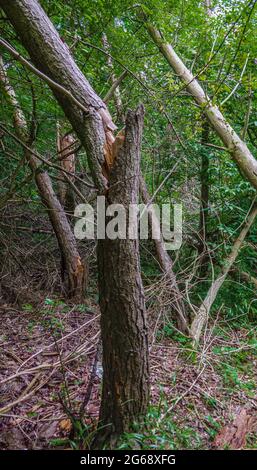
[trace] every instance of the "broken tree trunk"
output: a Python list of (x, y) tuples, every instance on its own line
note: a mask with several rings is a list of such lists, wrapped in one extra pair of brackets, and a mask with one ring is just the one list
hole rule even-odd
[[(84, 297), (87, 278), (87, 271), (78, 251), (76, 240), (73, 233), (64, 211), (54, 191), (50, 177), (46, 171), (40, 169), (40, 163), (35, 156), (26, 149), (24, 153), (30, 167), (34, 174), (37, 187), (42, 200), (47, 209), (50, 220), (57, 238), (60, 250), (62, 263), (62, 276), (67, 296), (75, 301), (81, 302)], [(7, 101), (11, 105), (13, 113), (14, 127), (17, 135), (22, 142), (28, 143), (30, 138), (25, 116), (20, 106), (13, 88), (6, 73), (3, 62), (0, 56), (0, 83), (4, 91)]]
[(254, 202), (254, 204), (249, 214), (246, 219), (244, 226), (235, 242), (232, 247), (231, 252), (224, 262), (222, 270), (220, 274), (210, 287), (206, 296), (204, 300), (196, 314), (191, 326), (191, 335), (196, 345), (198, 343), (203, 329), (208, 319), (209, 313), (212, 306), (222, 285), (225, 280), (235, 261), (241, 248), (246, 236), (248, 233), (257, 215), (257, 203)]
[[(101, 313), (101, 328), (103, 348), (103, 370), (104, 376), (99, 425), (99, 430), (94, 445), (99, 448), (102, 443), (111, 439), (111, 445), (115, 444), (115, 439), (122, 433), (130, 430), (132, 422), (138, 420), (146, 412), (149, 394), (148, 355), (147, 330), (144, 295), (140, 271), (139, 252), (139, 245), (138, 240), (129, 240), (127, 227), (126, 239), (114, 239), (99, 240), (98, 247), (99, 281)], [(110, 189), (106, 200), (107, 205), (114, 204), (122, 204), (125, 208), (127, 221), (129, 212), (129, 204), (138, 204), (140, 160), (140, 152), (143, 123), (143, 107), (139, 106), (135, 112), (129, 111), (126, 120), (126, 127), (124, 144), (119, 150), (110, 175)]]
[[(187, 322), (187, 316), (183, 298), (178, 286), (175, 274), (173, 270), (172, 261), (164, 245), (164, 240), (160, 234), (160, 239), (155, 238), (154, 241), (159, 266), (169, 282), (169, 287), (171, 288), (175, 317), (177, 324), (179, 330), (184, 333), (188, 333), (189, 330)], [(117, 115), (121, 122), (124, 124), (124, 117), (121, 96), (119, 86), (116, 86), (114, 93), (114, 98)], [(146, 183), (141, 172), (140, 173), (140, 184), (139, 189), (143, 201), (147, 206), (151, 203), (151, 199), (148, 193)], [(149, 221), (153, 234), (156, 227), (160, 226), (155, 213), (154, 210), (149, 212)], [(112, 58), (108, 54), (108, 60), (107, 62), (111, 72), (112, 83), (115, 84), (117, 81), (114, 70)], [(103, 44), (106, 52), (109, 52), (109, 43), (105, 32), (102, 37)]]
[[(75, 140), (72, 134), (63, 135), (62, 136), (59, 127), (57, 122), (57, 142), (58, 158), (60, 161), (60, 166), (65, 170), (69, 172), (69, 180), (74, 183), (74, 177), (71, 175), (75, 175), (75, 148), (74, 144)], [(58, 193), (59, 199), (66, 213), (70, 215), (74, 213), (75, 203), (74, 193), (70, 185), (67, 181), (65, 177), (66, 173), (60, 170), (60, 178), (58, 182)]]
[(257, 188), (257, 161), (252, 154), (246, 145), (236, 133), (224, 117), (217, 106), (213, 105), (211, 101), (199, 83), (194, 77), (190, 70), (183, 63), (170, 44), (166, 43), (160, 32), (152, 25), (146, 22), (145, 26), (151, 37), (169, 64), (181, 80), (185, 84), (188, 91), (193, 97), (204, 113), (212, 126), (225, 145), (241, 171), (256, 190)]

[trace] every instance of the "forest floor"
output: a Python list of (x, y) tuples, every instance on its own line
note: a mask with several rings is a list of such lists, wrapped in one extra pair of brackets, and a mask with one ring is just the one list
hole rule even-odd
[[(46, 299), (43, 305), (35, 309), (26, 303), (21, 311), (5, 304), (1, 307), (0, 340), (1, 351), (0, 368), (1, 396), (0, 449), (33, 449), (86, 446), (85, 440), (78, 443), (69, 438), (71, 427), (70, 417), (77, 415), (86, 393), (99, 335), (99, 313), (97, 305), (89, 302), (82, 305), (70, 306), (61, 301)], [(151, 376), (151, 404), (144, 428), (124, 437), (121, 448), (192, 449), (207, 449), (215, 446), (214, 437), (244, 409), (251, 422), (244, 448), (254, 448), (256, 444), (256, 384), (253, 379), (257, 372), (256, 343), (251, 331), (243, 328), (236, 330), (222, 321), (213, 328), (207, 331), (198, 353), (191, 349), (188, 339), (162, 323), (156, 324), (156, 318), (151, 317), (150, 323), (155, 335), (150, 338), (151, 350), (150, 356)], [(94, 432), (100, 403), (101, 379), (101, 369), (97, 368), (90, 399), (85, 408), (85, 422), (90, 432)]]
[[(95, 245), (90, 243), (86, 248), (86, 254), (90, 267), (90, 284), (85, 302), (81, 305), (69, 305), (55, 295), (60, 289), (58, 249), (48, 222), (38, 215), (36, 205), (34, 213), (25, 213), (17, 208), (17, 214), (6, 211), (1, 228), (0, 237), (3, 247), (1, 252), (0, 329), (0, 449), (86, 448), (95, 430), (100, 402), (102, 372), (99, 360), (89, 401), (85, 404), (84, 415), (85, 426), (75, 436), (71, 436), (71, 419), (77, 416), (88, 393), (92, 367), (94, 362), (99, 338), (99, 311), (96, 278)], [(123, 437), (120, 448), (193, 449), (205, 449), (230, 446), (222, 438), (224, 431), (232, 429), (232, 434), (240, 441), (237, 447), (256, 448), (256, 411), (257, 349), (256, 328), (251, 318), (228, 318), (220, 312), (215, 322), (211, 320), (197, 351), (193, 350), (190, 340), (176, 331), (170, 319), (170, 295), (162, 278), (150, 278), (144, 271), (143, 276), (146, 289), (150, 338), (151, 404), (143, 426), (135, 427), (134, 432)], [(234, 423), (237, 416), (241, 422), (241, 431)], [(35, 234), (29, 227), (35, 227)]]

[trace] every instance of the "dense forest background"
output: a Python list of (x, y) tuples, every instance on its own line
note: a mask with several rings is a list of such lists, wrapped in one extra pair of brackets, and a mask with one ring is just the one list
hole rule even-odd
[[(169, 449), (256, 448), (256, 294), (257, 282), (256, 259), (257, 117), (256, 98), (257, 84), (256, 1), (234, 0), (149, 0), (139, 5), (129, 0), (39, 0), (0, 0), (1, 57), (0, 62), (0, 142), (1, 182), (0, 187), (1, 303), (0, 344), (1, 424), (0, 445), (1, 449), (83, 448), (109, 446), (119, 449)], [(144, 203), (183, 203), (183, 236), (180, 250), (164, 254), (162, 243), (142, 239), (138, 247), (113, 243), (106, 244), (92, 240), (77, 240), (73, 234), (75, 205), (95, 200), (96, 194), (106, 194), (94, 157), (103, 137), (98, 128), (87, 126), (80, 132), (82, 119), (87, 120), (88, 97), (82, 102), (84, 81), (76, 75), (69, 60), (75, 62), (95, 93), (92, 99), (108, 105), (109, 112), (103, 115), (105, 143), (126, 127), (125, 143), (117, 157), (124, 151), (126, 167), (119, 168), (119, 177), (124, 177), (123, 193), (112, 191), (109, 196), (115, 202), (128, 201), (133, 190)], [(33, 11), (39, 3), (60, 37), (47, 36), (47, 22), (36, 25), (37, 17)], [(141, 176), (132, 189), (126, 182), (140, 164)], [(136, 134), (135, 161), (129, 158), (128, 143)], [(197, 79), (203, 94), (202, 102), (193, 86)], [(58, 64), (58, 47), (66, 49)], [(132, 348), (134, 360), (128, 359), (127, 348)], [(134, 261), (140, 253), (140, 270)], [(117, 177), (111, 169), (111, 183)], [(136, 405), (122, 405), (131, 399)], [(142, 109), (144, 105), (144, 122), (142, 131)], [(102, 173), (109, 179), (109, 168)], [(68, 78), (74, 73), (74, 83)]]

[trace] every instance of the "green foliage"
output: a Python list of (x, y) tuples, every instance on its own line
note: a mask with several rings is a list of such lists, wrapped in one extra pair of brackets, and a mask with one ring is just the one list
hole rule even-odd
[(199, 449), (202, 445), (201, 437), (194, 429), (188, 426), (183, 427), (176, 423), (173, 418), (169, 413), (162, 419), (161, 412), (167, 411), (167, 404), (163, 403), (158, 406), (152, 406), (149, 411), (142, 425), (134, 424), (135, 429), (134, 432), (124, 434), (118, 447), (118, 449), (141, 449), (139, 450), (152, 449), (164, 450), (171, 449)]

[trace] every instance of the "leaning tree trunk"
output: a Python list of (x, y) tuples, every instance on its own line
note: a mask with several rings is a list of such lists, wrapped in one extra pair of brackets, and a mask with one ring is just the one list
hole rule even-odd
[(78, 303), (82, 302), (84, 300), (87, 281), (87, 268), (78, 251), (76, 240), (63, 208), (54, 191), (50, 177), (46, 171), (41, 172), (39, 168), (35, 168), (35, 179), (41, 198), (47, 209), (50, 220), (57, 238), (61, 254), (62, 268), (62, 277), (67, 297)]
[(50, 84), (51, 89), (86, 150), (93, 179), (98, 190), (103, 193), (107, 189), (108, 185), (102, 170), (105, 160), (105, 149), (106, 135), (110, 134), (117, 128), (113, 123), (105, 104), (97, 95), (76, 64), (67, 46), (61, 39), (58, 33), (40, 5), (37, 0), (0, 0), (0, 4), (18, 34), (22, 44), (28, 51), (33, 62), (40, 72), (44, 74), (46, 82)]
[(148, 31), (153, 40), (169, 64), (184, 84), (189, 92), (194, 98), (196, 102), (200, 107), (215, 131), (228, 149), (239, 168), (255, 189), (257, 189), (257, 161), (252, 154), (245, 143), (241, 139), (230, 125), (222, 114), (217, 106), (213, 105), (211, 101), (199, 83), (194, 77), (190, 70), (183, 63), (170, 44), (166, 43), (160, 32), (152, 25), (146, 22), (145, 24)]
[[(13, 0), (11, 4), (8, 0), (0, 0), (0, 5), (7, 15), (21, 39), (22, 43), (29, 53), (34, 63), (46, 76), (55, 81), (55, 84), (50, 84), (53, 92), (86, 150), (93, 178), (99, 193), (105, 193), (108, 187), (108, 170), (106, 173), (107, 158), (114, 139), (112, 133), (116, 127), (113, 123), (105, 104), (96, 94), (74, 61), (67, 46), (63, 42), (50, 21), (36, 0)], [(60, 91), (56, 84), (63, 86), (67, 92)], [(80, 107), (75, 103), (74, 99), (80, 102)], [(46, 77), (41, 77), (49, 83)], [(67, 93), (71, 93), (73, 100)], [(14, 54), (17, 59), (20, 57)]]
[(225, 280), (235, 261), (241, 248), (246, 236), (248, 233), (257, 215), (257, 204), (255, 203), (249, 214), (244, 225), (244, 226), (235, 242), (234, 243), (230, 255), (225, 259), (222, 270), (220, 274), (217, 278), (212, 284), (192, 323), (191, 328), (191, 335), (196, 345), (198, 343), (203, 329), (208, 319), (209, 313), (212, 306), (222, 285)]
[[(64, 283), (66, 295), (74, 300), (79, 302), (83, 300), (86, 286), (87, 275), (87, 271), (78, 251), (75, 238), (65, 213), (53, 189), (51, 180), (47, 172), (40, 170), (40, 163), (33, 154), (26, 149), (25, 156), (34, 174), (37, 187), (42, 200), (47, 209), (50, 220), (57, 238), (60, 250), (62, 263), (62, 276)], [(29, 134), (26, 119), (17, 99), (13, 88), (6, 73), (2, 59), (0, 55), (0, 84), (3, 89), (8, 102), (12, 107), (15, 131), (20, 140), (26, 144), (29, 140)]]
[[(101, 313), (101, 326), (103, 349), (103, 387), (98, 435), (94, 444), (97, 448), (108, 441), (113, 445), (120, 434), (129, 430), (133, 421), (139, 419), (146, 412), (149, 394), (148, 357), (147, 332), (144, 295), (140, 271), (139, 252), (139, 245), (138, 240), (129, 240), (127, 227), (126, 239), (100, 240), (98, 246), (99, 280)], [(107, 198), (107, 204), (121, 204), (125, 207), (128, 218), (129, 204), (138, 204), (140, 160), (140, 151), (143, 122), (143, 108), (141, 105), (135, 112), (129, 111), (126, 120), (125, 140), (116, 158), (110, 176), (110, 188)]]
[[(164, 241), (160, 233), (160, 238), (154, 240), (158, 262), (162, 271), (169, 282), (169, 286), (172, 292), (172, 303), (174, 310), (177, 323), (179, 330), (184, 333), (188, 333), (189, 328), (188, 325), (188, 319), (183, 298), (177, 283), (176, 276), (173, 270), (173, 265), (172, 260), (166, 250), (164, 245)], [(140, 192), (143, 202), (147, 207), (150, 203), (151, 199), (149, 194), (147, 190), (146, 183), (141, 173), (140, 175)], [(149, 211), (149, 221), (152, 228), (152, 234), (155, 230), (155, 227), (159, 227), (159, 222), (155, 213), (153, 209), (152, 211)]]

